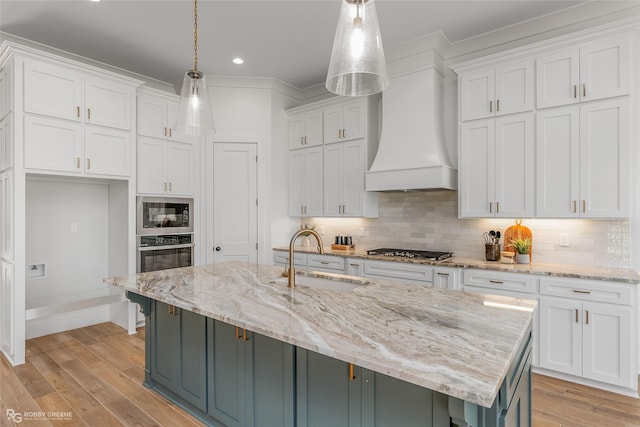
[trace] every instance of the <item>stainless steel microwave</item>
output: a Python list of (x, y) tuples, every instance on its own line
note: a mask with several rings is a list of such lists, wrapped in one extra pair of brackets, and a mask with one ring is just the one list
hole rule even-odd
[(137, 235), (181, 233), (193, 233), (193, 198), (137, 197)]

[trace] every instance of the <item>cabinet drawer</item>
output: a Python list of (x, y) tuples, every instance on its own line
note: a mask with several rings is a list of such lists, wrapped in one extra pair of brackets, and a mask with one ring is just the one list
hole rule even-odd
[(540, 279), (540, 294), (545, 295), (564, 297), (583, 300), (609, 303), (625, 305), (632, 305), (634, 301), (634, 289), (637, 285), (599, 281), (594, 281), (574, 279), (552, 278)]
[(396, 279), (423, 282), (433, 282), (433, 267), (423, 265), (400, 262), (368, 261), (365, 261), (364, 266), (364, 277), (377, 277), (391, 280)]
[(530, 293), (537, 293), (538, 278), (532, 276), (523, 274), (498, 272), (481, 270), (465, 270), (463, 273), (463, 284), (466, 286), (476, 286), (491, 289), (497, 289), (521, 292)]
[(334, 270), (338, 270), (342, 273), (344, 273), (345, 267), (345, 258), (337, 256), (319, 255), (307, 255), (307, 265), (310, 269), (317, 268), (327, 269)]
[[(289, 255), (287, 251), (274, 251), (274, 263), (280, 265), (287, 265), (289, 261)], [(307, 266), (306, 254), (294, 253), (294, 266)]]

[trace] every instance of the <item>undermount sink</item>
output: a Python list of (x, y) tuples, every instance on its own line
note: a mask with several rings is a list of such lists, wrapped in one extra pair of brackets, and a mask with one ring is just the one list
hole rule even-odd
[[(369, 283), (366, 279), (354, 276), (327, 273), (311, 272), (299, 272), (296, 275), (296, 287), (300, 286), (318, 289), (336, 291), (350, 291)], [(288, 285), (288, 277), (282, 277), (271, 281), (270, 283)]]

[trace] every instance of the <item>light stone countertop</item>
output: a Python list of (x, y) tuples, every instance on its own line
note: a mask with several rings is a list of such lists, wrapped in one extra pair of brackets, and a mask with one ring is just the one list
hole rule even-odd
[[(280, 280), (282, 267), (229, 262), (211, 265), (173, 269), (105, 279), (105, 283), (282, 341), (486, 407), (491, 406), (507, 373), (531, 327), (535, 301), (454, 291), (366, 279), (367, 283), (349, 291), (323, 290), (300, 285), (291, 290)], [(487, 300), (497, 304), (487, 306)]]
[[(520, 264), (507, 264), (467, 258), (453, 257), (440, 261), (371, 255), (367, 255), (366, 250), (357, 249), (352, 251), (340, 250), (333, 250), (329, 247), (324, 247), (325, 255), (330, 255), (355, 258), (395, 262), (403, 262), (444, 267), (477, 269), (548, 276), (608, 281), (629, 283), (636, 284), (640, 283), (640, 275), (634, 269), (624, 269), (593, 266), (542, 263)], [(296, 246), (294, 250), (298, 253), (307, 253), (318, 254), (315, 246), (306, 247)], [(272, 250), (283, 251), (288, 251), (288, 247), (276, 247)]]

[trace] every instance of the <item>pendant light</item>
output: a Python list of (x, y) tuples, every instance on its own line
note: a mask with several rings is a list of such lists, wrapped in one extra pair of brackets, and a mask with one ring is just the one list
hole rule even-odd
[(326, 87), (329, 91), (339, 95), (352, 96), (361, 96), (374, 94), (382, 91), (387, 88), (389, 82), (387, 77), (386, 64), (374, 0), (341, 0), (341, 8), (332, 51), (326, 82)]
[(213, 119), (208, 90), (206, 85), (204, 73), (198, 70), (197, 65), (198, 29), (197, 4), (197, 0), (194, 0), (194, 65), (193, 69), (186, 72), (184, 78), (181, 91), (176, 124), (176, 131), (191, 136), (199, 136), (203, 135), (208, 131), (215, 134)]

